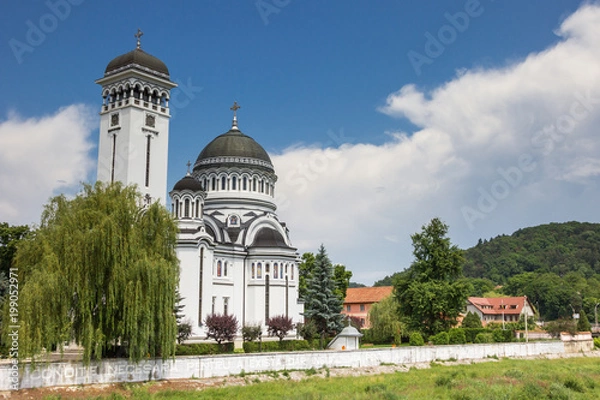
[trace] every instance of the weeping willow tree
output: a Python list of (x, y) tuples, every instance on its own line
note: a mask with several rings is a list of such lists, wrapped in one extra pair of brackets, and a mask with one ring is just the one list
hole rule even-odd
[(30, 240), (24, 241), (17, 251), (16, 261), (21, 285), (19, 296), (19, 357), (34, 356), (44, 352), (62, 348), (63, 343), (73, 340), (84, 348), (83, 360), (98, 359), (114, 346), (122, 346), (134, 362), (148, 356), (161, 356), (165, 358), (174, 355), (177, 327), (173, 311), (178, 277), (178, 262), (175, 251), (177, 227), (166, 209), (157, 203), (141, 209), (141, 197), (135, 188), (98, 183), (94, 186), (86, 185), (82, 194), (71, 200), (61, 196), (51, 199), (43, 212), (40, 226)]

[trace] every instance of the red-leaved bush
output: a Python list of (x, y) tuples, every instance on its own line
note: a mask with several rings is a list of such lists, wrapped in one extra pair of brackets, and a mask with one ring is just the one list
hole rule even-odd
[(275, 336), (279, 337), (280, 341), (286, 336), (288, 332), (292, 330), (294, 326), (292, 319), (283, 315), (278, 315), (280, 316), (275, 316), (267, 320), (268, 332), (268, 336)]
[(236, 317), (232, 315), (212, 314), (206, 317), (205, 324), (208, 330), (207, 339), (212, 338), (219, 344), (223, 342), (232, 342), (238, 329), (238, 322)]

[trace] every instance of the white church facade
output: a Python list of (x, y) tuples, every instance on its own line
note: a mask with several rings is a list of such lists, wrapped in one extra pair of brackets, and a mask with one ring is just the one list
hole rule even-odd
[[(302, 322), (303, 305), (298, 301), (298, 253), (290, 242), (288, 228), (277, 217), (274, 196), (277, 178), (271, 159), (263, 147), (239, 129), (236, 114), (239, 106), (234, 102), (232, 127), (208, 143), (200, 152), (191, 170), (175, 184), (168, 194), (172, 213), (180, 229), (176, 250), (180, 263), (180, 290), (185, 318), (193, 327), (191, 340), (201, 340), (207, 338), (203, 322), (209, 314), (231, 314), (237, 317), (240, 329), (245, 325), (265, 325), (268, 318), (279, 315), (289, 316), (295, 323)], [(167, 167), (170, 111), (169, 106), (170, 90), (176, 87), (165, 64), (141, 49), (138, 30), (138, 43), (135, 49), (112, 60), (107, 66), (103, 77), (95, 81), (102, 86), (103, 103), (101, 110), (97, 177), (99, 181), (136, 184), (147, 202), (159, 201), (167, 206)]]

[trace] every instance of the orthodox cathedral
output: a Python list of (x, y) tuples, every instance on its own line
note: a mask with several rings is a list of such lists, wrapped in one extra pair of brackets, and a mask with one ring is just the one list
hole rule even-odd
[[(176, 251), (180, 262), (180, 279), (179, 286), (185, 317), (193, 326), (192, 340), (206, 339), (206, 332), (203, 322), (209, 314), (231, 314), (237, 317), (240, 329), (245, 325), (264, 325), (269, 317), (286, 315), (296, 323), (302, 321), (303, 305), (298, 300), (298, 253), (291, 243), (286, 225), (278, 219), (274, 199), (276, 176), (270, 157), (261, 145), (240, 130), (237, 120), (238, 104), (234, 102), (231, 129), (215, 137), (202, 149), (193, 165), (188, 162), (188, 172), (169, 192), (172, 215), (176, 219), (179, 229)], [(95, 81), (102, 87), (102, 97), (97, 180), (107, 182), (120, 181), (127, 185), (136, 184), (147, 202), (157, 201), (167, 205), (167, 166), (170, 110), (169, 106), (170, 90), (177, 86), (170, 78), (168, 67), (160, 60), (140, 49), (141, 33), (138, 29), (136, 49), (110, 60), (103, 77)]]

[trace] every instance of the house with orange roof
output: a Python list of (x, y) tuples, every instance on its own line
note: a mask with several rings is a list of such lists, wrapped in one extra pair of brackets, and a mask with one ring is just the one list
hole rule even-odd
[(517, 322), (522, 314), (530, 317), (535, 315), (535, 310), (525, 295), (520, 297), (505, 297), (491, 298), (469, 297), (467, 301), (467, 313), (472, 312), (478, 315), (482, 322), (483, 327), (490, 322)]
[(363, 328), (370, 328), (370, 323), (368, 317), (369, 311), (372, 305), (391, 295), (393, 290), (393, 286), (383, 286), (379, 287), (347, 288), (346, 297), (344, 301), (342, 313), (351, 317), (356, 317), (360, 319)]

